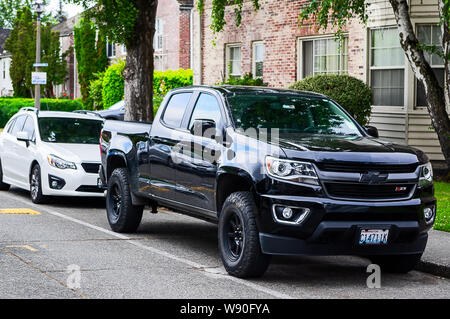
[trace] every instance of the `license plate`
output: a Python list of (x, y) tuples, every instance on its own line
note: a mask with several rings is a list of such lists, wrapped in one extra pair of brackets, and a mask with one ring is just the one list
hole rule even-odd
[(359, 244), (362, 245), (380, 245), (387, 244), (388, 238), (389, 230), (373, 229), (362, 229), (360, 235)]

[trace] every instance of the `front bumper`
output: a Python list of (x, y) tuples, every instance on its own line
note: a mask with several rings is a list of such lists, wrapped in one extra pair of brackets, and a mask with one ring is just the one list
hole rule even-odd
[[(372, 202), (344, 201), (318, 197), (283, 196), (277, 195), (260, 195), (258, 223), (262, 251), (267, 254), (280, 255), (378, 255), (401, 254), (418, 254), (424, 251), (428, 237), (427, 232), (433, 224), (426, 224), (423, 214), (423, 208), (428, 205), (436, 205), (434, 197), (424, 199), (416, 198), (400, 201)], [(272, 205), (282, 205), (308, 208), (311, 212), (304, 222), (299, 225), (288, 225), (277, 223), (273, 215)], [(389, 235), (388, 243), (384, 245), (358, 245), (360, 229), (388, 229)]]
[[(91, 197), (104, 197), (104, 193), (103, 189), (99, 188), (97, 184), (99, 178), (98, 174), (88, 173), (85, 172), (81, 165), (77, 164), (77, 170), (65, 169), (64, 170), (52, 167), (48, 165), (43, 165), (41, 175), (42, 189), (44, 195), (57, 196), (68, 196)], [(64, 180), (64, 185), (61, 189), (57, 189), (50, 187), (49, 175)]]

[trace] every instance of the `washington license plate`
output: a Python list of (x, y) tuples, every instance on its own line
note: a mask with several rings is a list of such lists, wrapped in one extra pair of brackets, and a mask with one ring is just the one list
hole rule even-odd
[(389, 231), (388, 229), (384, 230), (378, 229), (362, 229), (360, 235), (359, 244), (362, 245), (380, 245), (387, 244)]

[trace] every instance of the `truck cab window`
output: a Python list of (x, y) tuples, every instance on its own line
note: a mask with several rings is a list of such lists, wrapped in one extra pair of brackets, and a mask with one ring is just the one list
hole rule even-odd
[(197, 101), (193, 111), (189, 122), (188, 129), (190, 130), (195, 120), (211, 120), (215, 122), (217, 127), (222, 123), (221, 118), (221, 114), (220, 107), (216, 99), (213, 95), (205, 93), (201, 93)]
[(182, 93), (174, 94), (170, 99), (165, 109), (163, 116), (163, 122), (168, 125), (176, 128), (180, 127), (186, 108), (189, 103), (192, 92)]

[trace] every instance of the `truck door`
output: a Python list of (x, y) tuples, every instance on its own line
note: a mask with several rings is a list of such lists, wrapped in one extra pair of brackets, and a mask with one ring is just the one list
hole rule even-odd
[(177, 169), (176, 177), (178, 186), (177, 191), (179, 201), (183, 203), (210, 211), (211, 213), (215, 212), (215, 186), (217, 167), (216, 157), (220, 151), (220, 144), (216, 140), (212, 138), (214, 134), (205, 134), (203, 137), (198, 130), (194, 130), (194, 123), (200, 121), (208, 123), (215, 123), (216, 129), (208, 131), (220, 132), (223, 131), (224, 123), (219, 103), (217, 99), (214, 95), (207, 93), (200, 93), (189, 118), (187, 127), (188, 131), (183, 134), (181, 144), (184, 148), (177, 153), (178, 160), (176, 165)]
[(175, 167), (172, 156), (180, 141), (182, 136), (181, 125), (188, 105), (192, 96), (192, 92), (180, 92), (171, 96), (162, 114), (159, 122), (154, 122), (151, 132), (151, 139), (148, 151), (148, 155), (150, 166), (150, 182), (148, 186), (150, 188), (149, 192), (158, 197), (172, 201), (176, 201), (176, 190), (177, 188), (175, 176)]

